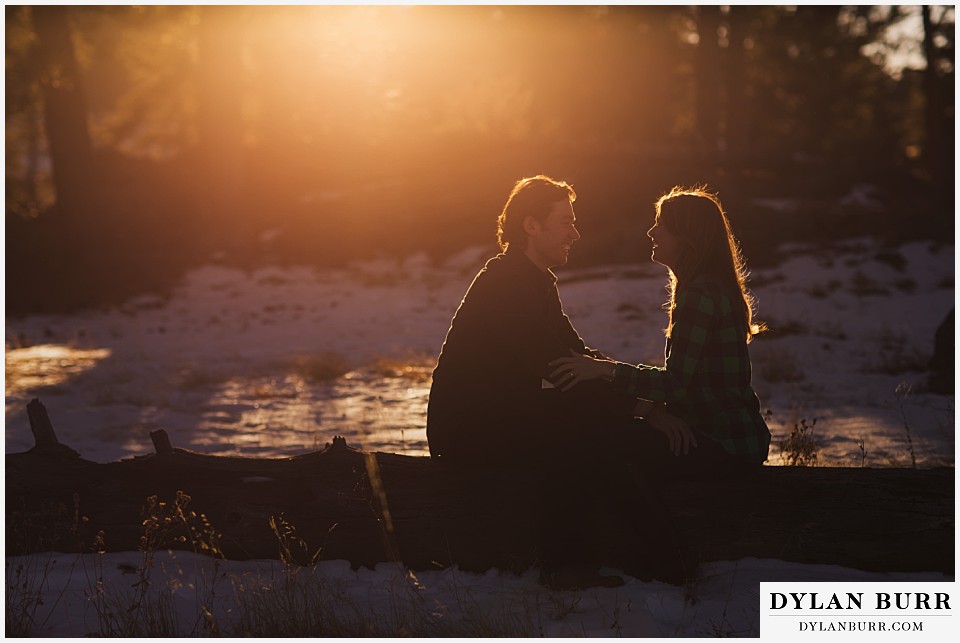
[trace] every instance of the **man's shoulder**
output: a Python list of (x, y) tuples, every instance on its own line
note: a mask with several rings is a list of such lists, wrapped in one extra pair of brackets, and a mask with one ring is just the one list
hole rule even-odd
[(504, 252), (488, 259), (484, 266), (477, 274), (476, 279), (485, 278), (499, 278), (510, 279), (517, 271), (516, 261), (508, 254)]
[(484, 265), (476, 274), (473, 278), (468, 289), (467, 296), (471, 296), (475, 298), (482, 292), (494, 291), (501, 289), (503, 283), (509, 283), (510, 279), (506, 274), (503, 264), (503, 255), (502, 253), (487, 260)]
[(501, 301), (533, 301), (541, 290), (542, 283), (520, 259), (515, 253), (504, 252), (489, 259), (473, 279), (465, 298), (476, 300), (485, 300), (491, 298)]
[(500, 266), (502, 266), (506, 257), (505, 253), (501, 252), (487, 260), (482, 270), (496, 270)]

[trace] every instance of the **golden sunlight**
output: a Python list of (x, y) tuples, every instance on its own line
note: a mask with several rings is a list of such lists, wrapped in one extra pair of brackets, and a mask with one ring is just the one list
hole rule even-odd
[(427, 367), (398, 360), (382, 360), (369, 369), (350, 371), (334, 376), (327, 371), (320, 377), (312, 377), (300, 369), (279, 377), (238, 377), (221, 384), (210, 398), (200, 423), (193, 431), (192, 447), (202, 446), (204, 451), (225, 455), (253, 455), (279, 457), (320, 449), (334, 435), (344, 436), (350, 444), (372, 449), (387, 445), (391, 450), (409, 455), (428, 455), (425, 431), (426, 400), (430, 386), (430, 373)]
[(13, 407), (20, 407), (22, 398), (38, 388), (55, 386), (66, 383), (95, 367), (99, 363), (111, 355), (110, 349), (80, 349), (65, 345), (45, 344), (32, 346), (27, 348), (7, 349), (5, 365), (5, 390), (7, 401), (7, 413)]

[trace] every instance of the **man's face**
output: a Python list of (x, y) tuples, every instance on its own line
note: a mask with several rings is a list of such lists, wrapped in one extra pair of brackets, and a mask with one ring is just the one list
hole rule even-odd
[(545, 220), (539, 221), (532, 217), (528, 217), (525, 223), (525, 229), (528, 235), (526, 254), (541, 270), (545, 271), (550, 268), (566, 264), (572, 245), (581, 237), (575, 226), (576, 220), (572, 204), (568, 199), (555, 203)]

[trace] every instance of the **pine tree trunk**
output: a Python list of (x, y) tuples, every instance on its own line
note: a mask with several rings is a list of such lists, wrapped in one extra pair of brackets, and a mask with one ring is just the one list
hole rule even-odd
[(944, 108), (938, 71), (939, 58), (934, 41), (935, 29), (932, 23), (930, 7), (924, 4), (921, 9), (923, 29), (923, 49), (926, 61), (926, 67), (923, 74), (923, 84), (925, 97), (926, 153), (927, 163), (931, 176), (938, 191), (952, 191), (953, 185), (946, 182), (954, 176), (952, 170), (947, 177), (946, 148), (943, 124), (944, 120)]
[(44, 68), (41, 80), (45, 126), (58, 208), (73, 213), (89, 202), (93, 186), (91, 182), (92, 152), (87, 120), (88, 116), (82, 81), (77, 64), (68, 22), (68, 8), (60, 6), (33, 5), (31, 9), (32, 20), (38, 41), (38, 49)]
[(697, 24), (699, 39), (696, 58), (696, 113), (697, 131), (707, 165), (710, 170), (715, 169), (719, 150), (720, 100), (720, 76), (718, 32), (720, 25), (720, 6), (699, 6), (698, 11), (698, 20)]
[(727, 170), (733, 170), (736, 175), (744, 169), (749, 148), (749, 108), (746, 97), (745, 54), (744, 43), (747, 33), (747, 13), (752, 8), (740, 6), (730, 6), (728, 12), (728, 43), (726, 59), (724, 114), (725, 165)]

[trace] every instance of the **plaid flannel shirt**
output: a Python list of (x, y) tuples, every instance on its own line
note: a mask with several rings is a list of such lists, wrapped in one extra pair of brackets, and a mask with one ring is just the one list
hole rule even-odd
[(702, 278), (694, 281), (677, 293), (671, 336), (666, 342), (664, 367), (617, 363), (614, 373), (614, 387), (638, 398), (665, 403), (668, 411), (687, 422), (697, 433), (715, 440), (731, 454), (757, 464), (764, 462), (768, 455), (770, 433), (760, 411), (760, 404), (751, 384), (751, 367), (744, 330), (735, 313), (734, 300), (714, 281)]

